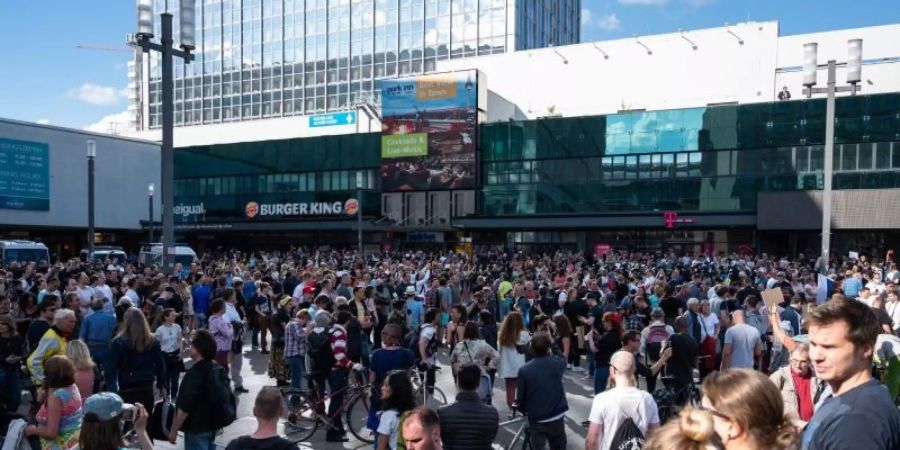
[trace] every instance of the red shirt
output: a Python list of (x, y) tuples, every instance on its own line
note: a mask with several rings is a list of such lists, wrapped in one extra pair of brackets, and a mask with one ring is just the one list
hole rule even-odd
[(807, 422), (812, 418), (814, 412), (814, 408), (811, 390), (812, 388), (810, 375), (805, 376), (798, 374), (791, 370), (791, 374), (795, 388), (795, 390), (798, 400), (798, 406), (800, 419)]

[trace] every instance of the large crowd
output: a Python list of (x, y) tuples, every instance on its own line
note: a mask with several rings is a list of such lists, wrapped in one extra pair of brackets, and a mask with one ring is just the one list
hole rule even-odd
[[(0, 269), (0, 400), (7, 413), (2, 428), (25, 448), (112, 450), (128, 445), (150, 450), (154, 439), (175, 442), (181, 433), (185, 449), (213, 450), (217, 432), (235, 420), (235, 397), (248, 393), (240, 376), (246, 351), (266, 354), (273, 386), (262, 389), (254, 401), (258, 430), (229, 444), (228, 449), (297, 448), (279, 432), (278, 422), (298, 407), (283, 400), (283, 390), (302, 393), (307, 398), (329, 398), (326, 441), (348, 441), (339, 410), (351, 383), (369, 384), (367, 424), (377, 449), (490, 449), (502, 421), (524, 415), (531, 449), (567, 449), (567, 394), (563, 378), (577, 374), (593, 384), (595, 395), (586, 426), (586, 449), (900, 449), (900, 297), (900, 272), (892, 261), (865, 257), (824, 260), (800, 255), (794, 258), (730, 254), (694, 255), (619, 252), (598, 256), (575, 253), (534, 254), (485, 250), (470, 254), (420, 252), (360, 255), (352, 251), (289, 250), (264, 252), (215, 251), (166, 275), (158, 268), (114, 261), (14, 262)], [(441, 365), (451, 373), (457, 389), (455, 400), (436, 409), (421, 404), (410, 369), (422, 373), (424, 390), (432, 390)]]

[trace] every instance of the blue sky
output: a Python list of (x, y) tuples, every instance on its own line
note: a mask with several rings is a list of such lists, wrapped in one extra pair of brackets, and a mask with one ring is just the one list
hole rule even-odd
[[(126, 111), (127, 100), (124, 90), (127, 83), (126, 66), (130, 53), (92, 49), (77, 49), (77, 45), (124, 48), (125, 34), (135, 29), (135, 0), (0, 0), (0, 35), (2, 62), (0, 66), (0, 116), (29, 121), (45, 121), (57, 125), (82, 128)], [(637, 34), (658, 34), (683, 29), (707, 28), (749, 20), (781, 20), (781, 34), (795, 34), (833, 29), (868, 26), (900, 22), (900, 11), (895, 0), (862, 0), (856, 1), (814, 0), (583, 0), (584, 22), (582, 26), (582, 41), (622, 38)], [(106, 131), (104, 124), (95, 129)]]

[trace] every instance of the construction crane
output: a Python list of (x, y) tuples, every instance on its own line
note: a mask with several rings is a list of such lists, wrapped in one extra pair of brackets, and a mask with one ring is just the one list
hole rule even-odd
[(106, 51), (109, 52), (133, 52), (133, 48), (122, 46), (99, 45), (83, 44), (77, 44), (76, 48), (84, 50)]

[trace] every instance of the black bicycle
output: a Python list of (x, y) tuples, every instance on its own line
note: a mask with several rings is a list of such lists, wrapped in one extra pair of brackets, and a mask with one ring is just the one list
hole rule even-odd
[(700, 390), (696, 383), (692, 380), (688, 385), (680, 387), (680, 384), (671, 376), (660, 377), (663, 385), (652, 394), (657, 405), (660, 424), (664, 424), (671, 418), (677, 416), (680, 411), (686, 406), (699, 406), (701, 402), (701, 395)]

